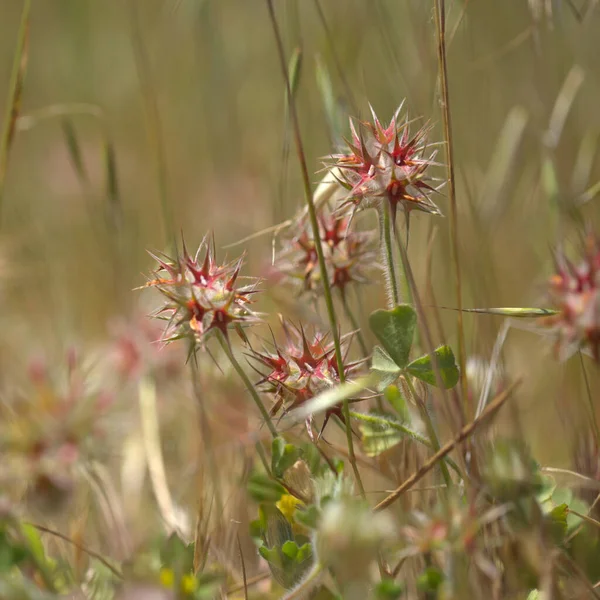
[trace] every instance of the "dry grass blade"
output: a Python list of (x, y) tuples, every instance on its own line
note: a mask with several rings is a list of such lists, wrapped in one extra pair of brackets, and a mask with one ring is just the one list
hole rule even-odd
[(418, 482), (459, 444), (469, 437), (480, 425), (481, 423), (494, 413), (505, 403), (521, 381), (517, 381), (494, 399), (486, 408), (481, 415), (463, 428), (458, 436), (443, 446), (412, 475), (407, 480), (385, 499), (375, 506), (374, 510), (377, 511), (387, 508), (405, 492)]
[(23, 8), (17, 43), (9, 86), (8, 96), (2, 135), (0, 139), (0, 225), (3, 217), (5, 183), (7, 168), (18, 117), (20, 112), (23, 87), (27, 66), (30, 11), (31, 1), (25, 0)]
[(180, 524), (175, 511), (175, 506), (168, 485), (161, 447), (155, 383), (145, 378), (140, 384), (139, 399), (143, 437), (147, 462), (153, 490), (161, 515), (170, 530), (180, 531)]

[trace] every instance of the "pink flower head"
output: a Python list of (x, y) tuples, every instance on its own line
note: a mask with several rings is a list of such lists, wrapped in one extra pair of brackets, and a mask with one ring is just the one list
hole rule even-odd
[[(215, 260), (213, 247), (205, 238), (194, 256), (190, 255), (184, 245), (182, 255), (174, 259), (153, 255), (159, 265), (155, 273), (156, 277), (147, 282), (146, 287), (156, 287), (166, 299), (166, 303), (158, 312), (156, 316), (168, 321), (164, 342), (187, 337), (202, 345), (208, 336), (218, 330), (226, 337), (231, 326), (256, 322), (259, 316), (249, 309), (252, 294), (256, 292), (256, 283), (238, 287), (243, 259), (219, 266)], [(203, 253), (204, 257), (200, 261), (199, 256)]]
[[(284, 413), (300, 406), (323, 391), (340, 383), (340, 378), (333, 344), (329, 340), (327, 334), (316, 333), (309, 338), (302, 327), (296, 327), (282, 319), (282, 326), (287, 342), (282, 346), (273, 341), (274, 350), (261, 352), (253, 350), (251, 356), (261, 363), (268, 371), (258, 383), (261, 388), (274, 396), (275, 403), (271, 412), (276, 415), (280, 410)], [(324, 422), (319, 435), (321, 435), (331, 415), (336, 415), (343, 420), (340, 406), (336, 406), (326, 411)], [(344, 364), (344, 372), (347, 377), (355, 372), (363, 361)], [(312, 415), (306, 420), (306, 427), (310, 437), (314, 439), (313, 428), (314, 419)]]
[[(374, 232), (361, 232), (350, 229), (350, 215), (332, 213), (328, 206), (324, 206), (319, 213), (319, 227), (321, 246), (323, 250), (330, 286), (339, 289), (343, 295), (351, 283), (369, 283), (369, 272), (378, 267)], [(290, 230), (292, 235), (283, 240), (281, 249), (276, 257), (274, 267), (276, 273), (280, 275), (279, 279), (298, 285), (302, 292), (319, 292), (322, 288), (322, 279), (312, 227), (307, 218), (301, 216)]]
[(562, 252), (556, 254), (556, 274), (552, 276), (549, 282), (549, 296), (559, 313), (541, 319), (542, 324), (554, 330), (556, 337), (556, 348), (559, 358), (564, 360), (579, 350), (589, 350), (596, 361), (600, 361), (600, 244), (597, 238), (588, 236), (582, 258), (578, 265), (571, 263)]
[(427, 155), (427, 135), (431, 128), (425, 125), (412, 136), (408, 119), (399, 120), (400, 107), (387, 127), (383, 126), (371, 108), (373, 122), (358, 122), (358, 129), (351, 120), (352, 140), (347, 142), (346, 151), (331, 156), (330, 168), (335, 167), (341, 173), (340, 182), (349, 192), (347, 202), (358, 207), (376, 205), (381, 201), (388, 201), (394, 217), (399, 206), (408, 214), (412, 209), (437, 215), (442, 214), (430, 196), (439, 190), (433, 185), (434, 179), (428, 175), (429, 168), (434, 165), (435, 151)]

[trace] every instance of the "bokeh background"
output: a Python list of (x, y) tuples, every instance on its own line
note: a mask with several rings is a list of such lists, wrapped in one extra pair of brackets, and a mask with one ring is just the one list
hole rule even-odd
[[(115, 318), (130, 319), (151, 307), (135, 289), (154, 264), (145, 250), (166, 250), (169, 242), (164, 209), (192, 247), (211, 229), (220, 248), (293, 216), (303, 204), (300, 173), (286, 123), (284, 86), (265, 2), (257, 0), (33, 0), (28, 65), (20, 117), (10, 159), (4, 200), (1, 245), (2, 364), (5, 375), (34, 353), (59, 354), (72, 343), (92, 349), (102, 348)], [(448, 58), (464, 300), (465, 307), (544, 306), (544, 283), (552, 271), (551, 249), (559, 243), (577, 246), (584, 222), (598, 226), (598, 210), (592, 187), (600, 178), (598, 139), (600, 132), (600, 15), (591, 2), (544, 1), (457, 0), (448, 3)], [(297, 96), (300, 124), (309, 168), (318, 183), (322, 157), (333, 151), (334, 136), (317, 73), (329, 81), (345, 135), (345, 114), (368, 116), (368, 102), (386, 120), (403, 100), (410, 115), (433, 123), (432, 141), (443, 139), (438, 98), (435, 32), (431, 3), (414, 0), (279, 0), (275, 1), (288, 58), (296, 47), (303, 51)], [(569, 465), (573, 433), (567, 435), (565, 425), (589, 423), (581, 365), (577, 359), (565, 366), (555, 362), (549, 340), (531, 331), (510, 330), (503, 357), (508, 377), (525, 376), (517, 401), (528, 441), (550, 462)], [(413, 215), (409, 255), (426, 299), (448, 307), (455, 306), (448, 218)], [(19, 0), (1, 0), (0, 79), (7, 90), (22, 6)], [(500, 317), (465, 314), (468, 355), (488, 358), (503, 321)], [(261, 274), (270, 260), (271, 236), (264, 235), (226, 252), (229, 257), (247, 251), (246, 274)], [(382, 285), (363, 294), (363, 324), (369, 311), (386, 302)], [(446, 341), (456, 346), (455, 312), (440, 311)], [(67, 131), (76, 140), (84, 163), (79, 172), (69, 148)], [(430, 273), (434, 296), (425, 291), (429, 242), (433, 233)], [(266, 296), (258, 308), (272, 313), (280, 308)], [(587, 369), (594, 399), (600, 389), (592, 368)], [(444, 213), (450, 210), (444, 195), (437, 202)]]

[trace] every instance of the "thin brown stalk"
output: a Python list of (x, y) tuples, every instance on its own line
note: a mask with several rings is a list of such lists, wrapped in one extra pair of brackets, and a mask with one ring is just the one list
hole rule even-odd
[[(280, 65), (286, 88), (294, 140), (301, 170), (305, 198), (314, 238), (323, 285), (324, 297), (328, 315), (334, 347), (339, 376), (342, 384), (345, 380), (345, 376), (338, 324), (321, 241), (319, 226), (308, 169), (301, 136), (295, 99), (291, 89), (284, 49), (280, 29), (275, 14), (273, 0), (266, 0), (268, 11), (276, 42)], [(364, 489), (355, 458), (349, 414), (349, 404), (347, 400), (343, 403), (343, 412), (346, 423), (347, 441), (351, 465), (359, 488), (364, 496)]]
[(245, 600), (248, 600), (248, 587), (246, 571), (245, 562), (244, 558), (241, 544), (239, 534), (236, 535), (238, 550), (240, 557), (242, 571), (243, 583), (244, 596)]
[[(441, 105), (446, 144), (445, 147), (450, 207), (450, 220), (452, 255), (452, 261), (454, 269), (456, 304), (459, 311), (457, 317), (457, 329), (459, 352), (459, 364), (463, 375), (466, 363), (466, 355), (462, 311), (462, 290), (458, 240), (458, 219), (455, 186), (455, 179), (453, 155), (453, 142), (446, 54), (445, 9), (445, 0), (434, 0), (435, 17), (437, 37), (438, 60), (440, 73)], [(469, 403), (467, 379), (464, 375), (461, 379), (463, 398), (465, 402)], [(473, 414), (473, 406), (467, 406), (469, 414)]]
[(20, 111), (23, 86), (27, 65), (28, 54), (29, 20), (31, 0), (24, 1), (17, 43), (8, 90), (8, 96), (2, 134), (0, 141), (0, 224), (4, 210), (4, 200), (5, 182), (10, 152)]
[(123, 575), (118, 568), (113, 565), (99, 553), (86, 547), (65, 535), (55, 530), (39, 524), (28, 522), (27, 524), (41, 532), (50, 534), (70, 544), (79, 550), (102, 563), (106, 567), (119, 579), (123, 579)]
[(521, 380), (518, 380), (495, 398), (486, 408), (480, 416), (464, 427), (456, 437), (445, 445), (428, 460), (412, 475), (400, 486), (396, 490), (375, 506), (374, 510), (379, 511), (388, 507), (404, 493), (424, 477), (430, 471), (458, 445), (470, 436), (480, 425), (485, 420), (499, 409), (508, 399), (519, 384)]

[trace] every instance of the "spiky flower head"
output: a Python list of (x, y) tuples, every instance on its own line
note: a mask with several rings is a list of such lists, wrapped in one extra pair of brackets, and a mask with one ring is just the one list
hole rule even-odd
[[(369, 283), (369, 273), (377, 268), (376, 235), (371, 231), (357, 231), (350, 228), (351, 220), (349, 215), (332, 212), (329, 206), (325, 205), (318, 211), (319, 233), (331, 288), (339, 289), (343, 295), (349, 284)], [(300, 288), (301, 292), (310, 292), (319, 293), (322, 289), (322, 279), (313, 230), (307, 217), (303, 215), (297, 219), (289, 230), (291, 234), (283, 239), (281, 249), (275, 258), (274, 267), (276, 276)]]
[(181, 255), (174, 259), (164, 256), (151, 255), (157, 260), (159, 266), (154, 273), (155, 277), (148, 281), (145, 287), (155, 287), (166, 299), (165, 305), (154, 315), (168, 322), (164, 341), (186, 338), (202, 346), (209, 335), (219, 331), (227, 338), (229, 328), (256, 322), (259, 316), (250, 309), (251, 297), (257, 290), (255, 279), (245, 286), (239, 286), (240, 272), (243, 262), (242, 258), (234, 262), (220, 265), (216, 262), (213, 244), (205, 237), (194, 256), (189, 254), (184, 243)]
[(556, 350), (560, 360), (568, 359), (575, 351), (582, 350), (590, 352), (596, 361), (600, 361), (600, 243), (597, 237), (589, 235), (579, 264), (572, 263), (562, 251), (556, 253), (556, 274), (552, 276), (549, 282), (549, 297), (559, 313), (540, 319), (543, 325), (552, 329), (556, 336)]
[(377, 205), (382, 202), (388, 202), (394, 218), (399, 207), (408, 215), (413, 209), (440, 216), (440, 211), (431, 199), (431, 195), (439, 190), (434, 186), (435, 181), (429, 174), (429, 168), (434, 165), (435, 151), (428, 153), (427, 136), (431, 128), (427, 124), (411, 135), (409, 119), (400, 119), (401, 104), (387, 127), (383, 126), (371, 107), (372, 122), (358, 121), (356, 126), (354, 121), (350, 120), (352, 139), (347, 142), (347, 149), (340, 153), (332, 155), (329, 167), (339, 172), (339, 181), (349, 192), (346, 204), (362, 207)]
[[(273, 415), (297, 408), (323, 391), (340, 383), (340, 376), (333, 343), (329, 339), (329, 335), (316, 332), (309, 338), (302, 327), (296, 327), (282, 319), (282, 327), (286, 340), (285, 346), (273, 341), (274, 350), (259, 352), (253, 349), (251, 356), (269, 370), (257, 384), (262, 390), (273, 395), (275, 402), (271, 411)], [(334, 406), (326, 411), (324, 421), (319, 436), (321, 435), (330, 417), (334, 414), (343, 420), (343, 415), (340, 406)], [(344, 363), (344, 372), (347, 377), (355, 373), (363, 361)], [(315, 438), (313, 431), (314, 418), (311, 414), (306, 421), (306, 428), (311, 440)], [(350, 339), (349, 338), (345, 337), (341, 340), (346, 350)]]

